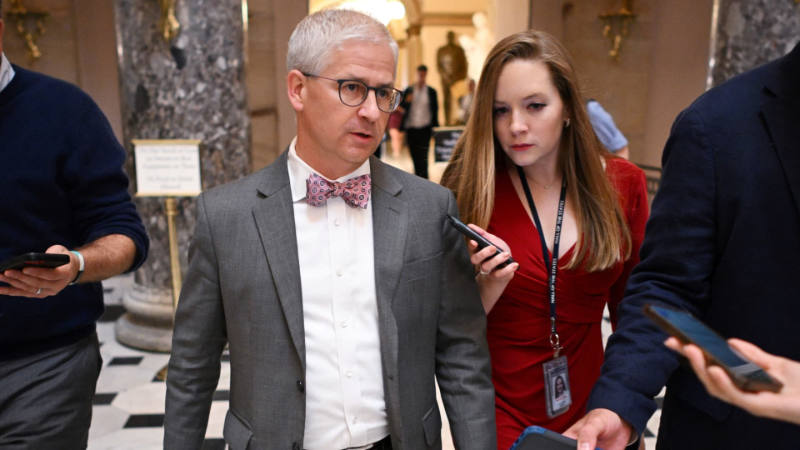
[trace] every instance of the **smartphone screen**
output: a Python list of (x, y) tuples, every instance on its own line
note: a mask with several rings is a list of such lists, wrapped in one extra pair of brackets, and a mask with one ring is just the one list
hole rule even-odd
[(510, 450), (574, 450), (577, 446), (577, 441), (547, 429), (537, 426), (529, 426), (522, 433)]
[[(495, 255), (501, 253), (501, 249), (500, 249), (485, 238), (470, 228), (458, 219), (448, 214), (447, 216), (452, 226), (468, 238), (473, 240), (478, 244), (478, 248), (482, 249), (488, 246), (493, 246), (496, 250)], [(509, 256), (507, 260), (495, 267), (495, 270), (501, 269), (514, 262), (515, 262), (513, 258)]]
[(733, 367), (750, 363), (738, 356), (721, 336), (694, 317), (684, 312), (656, 306), (652, 306), (653, 309), (676, 327), (688, 337), (691, 341), (716, 357), (722, 363), (728, 366)]
[(6, 259), (0, 262), (0, 272), (11, 269), (16, 270), (20, 270), (26, 267), (38, 267), (51, 268), (60, 266), (69, 263), (70, 259), (68, 255), (63, 254), (45, 253), (29, 252)]
[(771, 377), (758, 366), (750, 361), (745, 359), (733, 350), (724, 338), (699, 320), (687, 312), (650, 304), (645, 306), (645, 313), (669, 333), (684, 342), (693, 343), (702, 349), (706, 354), (710, 363), (719, 365), (728, 372), (734, 382), (741, 388), (747, 390), (766, 390), (777, 391), (782, 387), (781, 383)]

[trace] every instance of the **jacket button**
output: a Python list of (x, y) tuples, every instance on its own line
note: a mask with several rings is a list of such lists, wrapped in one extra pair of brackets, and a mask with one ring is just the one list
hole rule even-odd
[(303, 393), (305, 392), (304, 384), (302, 380), (297, 380), (297, 387), (300, 392)]
[(300, 446), (298, 442), (294, 442), (292, 445), (292, 450), (300, 450)]

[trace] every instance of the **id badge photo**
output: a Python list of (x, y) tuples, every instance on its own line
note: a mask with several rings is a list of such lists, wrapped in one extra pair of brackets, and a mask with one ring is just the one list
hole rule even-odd
[(543, 364), (546, 407), (546, 411), (549, 418), (553, 418), (562, 414), (568, 410), (572, 402), (568, 373), (568, 368), (566, 356), (559, 356)]

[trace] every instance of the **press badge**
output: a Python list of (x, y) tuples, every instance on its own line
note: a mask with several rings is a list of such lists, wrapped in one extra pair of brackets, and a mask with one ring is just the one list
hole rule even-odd
[(553, 418), (562, 414), (568, 410), (571, 404), (571, 395), (568, 374), (568, 368), (566, 356), (559, 356), (543, 364), (546, 407), (546, 411), (549, 418)]

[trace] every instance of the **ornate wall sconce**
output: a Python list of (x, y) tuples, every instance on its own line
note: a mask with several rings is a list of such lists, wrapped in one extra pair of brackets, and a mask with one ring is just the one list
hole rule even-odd
[(604, 22), (603, 36), (609, 40), (612, 47), (608, 54), (613, 60), (618, 61), (619, 59), (623, 38), (628, 35), (630, 25), (634, 20), (636, 16), (633, 12), (633, 0), (623, 0), (623, 5), (618, 11), (604, 13), (599, 15), (600, 20)]
[(180, 24), (176, 18), (175, 11), (177, 0), (158, 0), (160, 7), (161, 14), (159, 24), (160, 33), (164, 40), (169, 44), (177, 35), (180, 30)]
[(30, 11), (22, 4), (22, 0), (11, 0), (11, 6), (5, 15), (9, 18), (9, 22), (13, 23), (18, 35), (24, 40), (29, 54), (32, 60), (37, 60), (43, 55), (35, 41), (44, 34), (46, 30), (44, 22), (49, 15), (49, 13), (42, 11)]

